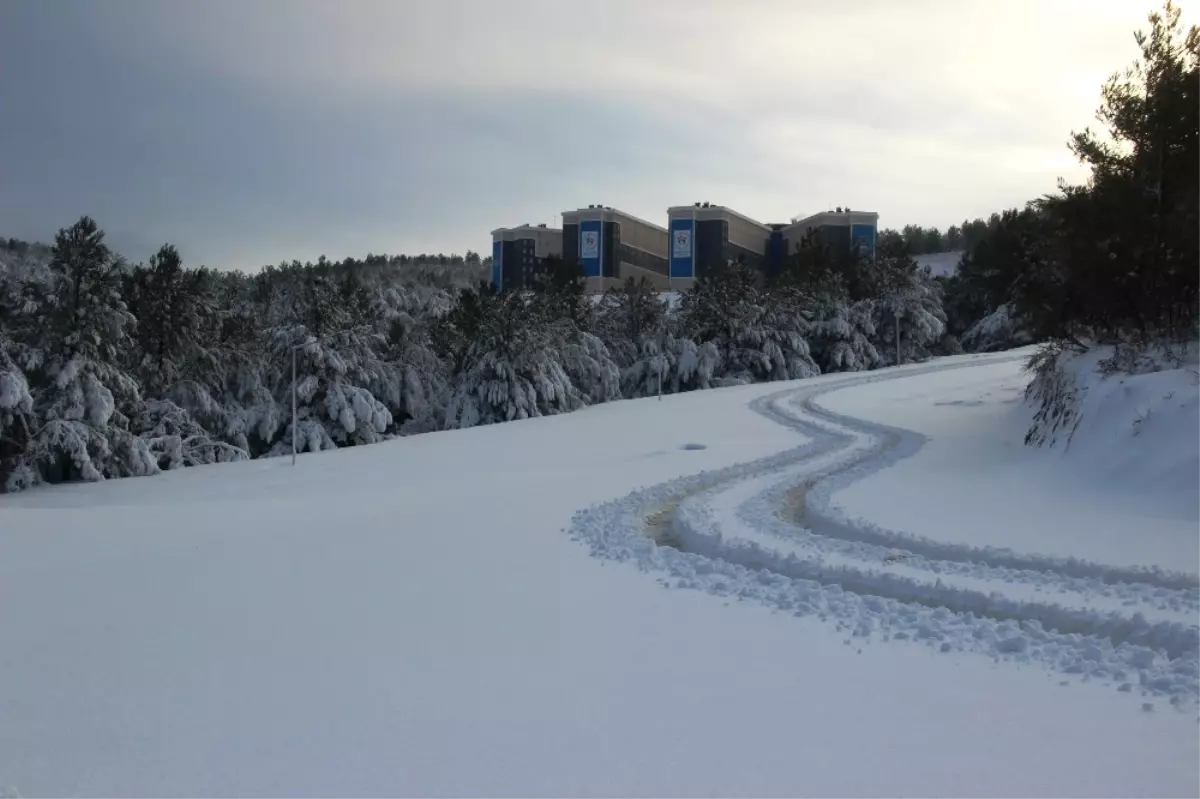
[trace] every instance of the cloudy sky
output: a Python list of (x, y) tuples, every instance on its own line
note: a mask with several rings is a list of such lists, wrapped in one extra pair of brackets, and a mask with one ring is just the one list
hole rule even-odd
[(1057, 176), (1081, 176), (1065, 144), (1070, 130), (1091, 124), (1102, 81), (1137, 55), (1131, 35), (1155, 4), (1130, 0), (513, 0), (1, 0), (0, 13), (0, 235), (44, 240), (85, 212), (100, 221), (116, 249), (140, 261), (165, 241), (177, 244), (190, 264), (249, 269), (274, 261), (383, 252), (487, 251), (490, 229), (530, 221), (557, 224), (560, 211), (599, 201), (662, 224), (667, 206), (707, 199), (769, 222), (840, 205), (880, 212), (880, 226), (947, 225), (1016, 205), (1053, 189)]

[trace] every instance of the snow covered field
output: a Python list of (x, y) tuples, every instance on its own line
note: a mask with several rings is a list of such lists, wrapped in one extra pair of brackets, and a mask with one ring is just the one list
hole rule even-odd
[[(1098, 381), (1078, 432), (1069, 447), (1046, 450), (1022, 445), (1032, 414), (1021, 398), (1028, 377), (1003, 362), (977, 369), (946, 371), (919, 381), (895, 381), (868, 388), (850, 388), (823, 396), (820, 403), (834, 411), (902, 427), (932, 438), (905, 468), (890, 470), (857, 482), (837, 494), (836, 503), (854, 516), (943, 539), (961, 538), (972, 543), (1088, 559), (1124, 566), (1143, 565), (1195, 573), (1200, 560), (1198, 489), (1200, 482), (1200, 407), (1194, 377), (1183, 370)], [(913, 501), (930, 491), (936, 492), (936, 501)]]
[(1134, 489), (1128, 462), (1121, 480), (1094, 480), (1075, 459), (1018, 446), (1022, 352), (952, 358), (898, 369), (605, 404), (579, 413), (425, 436), (313, 455), (206, 467), (102, 484), (63, 486), (0, 498), (0, 784), (24, 795), (1197, 795), (1197, 653), (1195, 484)]

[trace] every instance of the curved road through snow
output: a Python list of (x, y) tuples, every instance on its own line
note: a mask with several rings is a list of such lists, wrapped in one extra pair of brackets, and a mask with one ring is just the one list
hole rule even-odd
[(856, 385), (1013, 360), (1022, 356), (1000, 354), (915, 368), (859, 374), (831, 381), (800, 383), (752, 402), (749, 408), (806, 439), (795, 448), (758, 460), (670, 481), (576, 513), (570, 531), (599, 557), (635, 562), (644, 570), (660, 573), (663, 584), (762, 602), (795, 615), (817, 615), (853, 639), (915, 641), (945, 652), (977, 652), (997, 659), (1041, 664), (1064, 674), (1107, 681), (1120, 690), (1165, 696), (1175, 703), (1195, 702), (1200, 694), (1200, 588), (1196, 576), (1146, 567), (1124, 567), (920, 537), (847, 518), (830, 505), (833, 492), (917, 452), (926, 440), (917, 433), (831, 412), (818, 402), (822, 394)]

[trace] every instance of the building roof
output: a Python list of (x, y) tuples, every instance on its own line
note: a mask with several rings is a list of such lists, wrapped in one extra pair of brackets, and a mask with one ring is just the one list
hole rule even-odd
[(769, 226), (759, 221), (738, 212), (726, 206), (716, 205), (694, 205), (672, 206), (667, 209), (668, 217), (690, 215), (694, 212), (701, 213), (718, 212), (739, 219), (769, 231)]
[(509, 228), (498, 228), (491, 231), (493, 239), (510, 234), (514, 235), (528, 232), (532, 233), (551, 234), (562, 234), (561, 228), (551, 228), (543, 224), (536, 225), (527, 223)]
[(606, 219), (620, 218), (666, 233), (666, 228), (618, 209), (606, 206), (595, 206), (562, 212), (563, 223), (566, 224), (584, 219), (598, 219), (602, 213)]
[(863, 211), (856, 211), (848, 209), (830, 210), (802, 217), (798, 216), (792, 218), (790, 227), (805, 224), (850, 224), (855, 222), (866, 223), (873, 223), (877, 222), (879, 214), (875, 212)]

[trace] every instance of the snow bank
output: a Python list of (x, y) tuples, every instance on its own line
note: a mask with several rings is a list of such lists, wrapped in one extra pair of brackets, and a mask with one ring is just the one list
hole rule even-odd
[[(1069, 431), (1047, 443), (1059, 453), (1065, 466), (1105, 490), (1142, 496), (1167, 513), (1194, 520), (1200, 519), (1198, 492), (1200, 478), (1200, 344), (1194, 342), (1176, 352), (1117, 350), (1111, 346), (1098, 346), (1081, 353), (1064, 352), (1053, 362), (1052, 371), (1030, 385), (1030, 399), (1037, 402), (1047, 380), (1063, 380)], [(1035, 418), (1031, 429), (1032, 439), (1040, 439), (1047, 423)]]
[[(1111, 464), (1086, 462), (1078, 449), (1082, 439), (1052, 447), (1032, 447), (1024, 443), (1034, 413), (1023, 397), (1031, 378), (1020, 359), (985, 363), (969, 371), (944, 371), (915, 380), (893, 380), (866, 387), (849, 387), (820, 397), (822, 408), (909, 431), (925, 438), (923, 447), (891, 466), (836, 489), (830, 507), (858, 523), (866, 522), (895, 531), (908, 531), (952, 547), (981, 547), (1056, 559), (1058, 572), (1068, 569), (1081, 579), (1098, 574), (1087, 567), (1070, 568), (1070, 560), (1104, 564), (1114, 577), (1126, 571), (1152, 569), (1196, 575), (1200, 561), (1200, 540), (1197, 536), (1197, 484), (1183, 479), (1174, 488), (1142, 485), (1134, 476), (1124, 481), (1103, 478)], [(1195, 417), (1172, 448), (1183, 457), (1195, 444)], [(1009, 555), (1009, 566), (1024, 567)], [(1029, 356), (1032, 348), (1010, 354)]]

